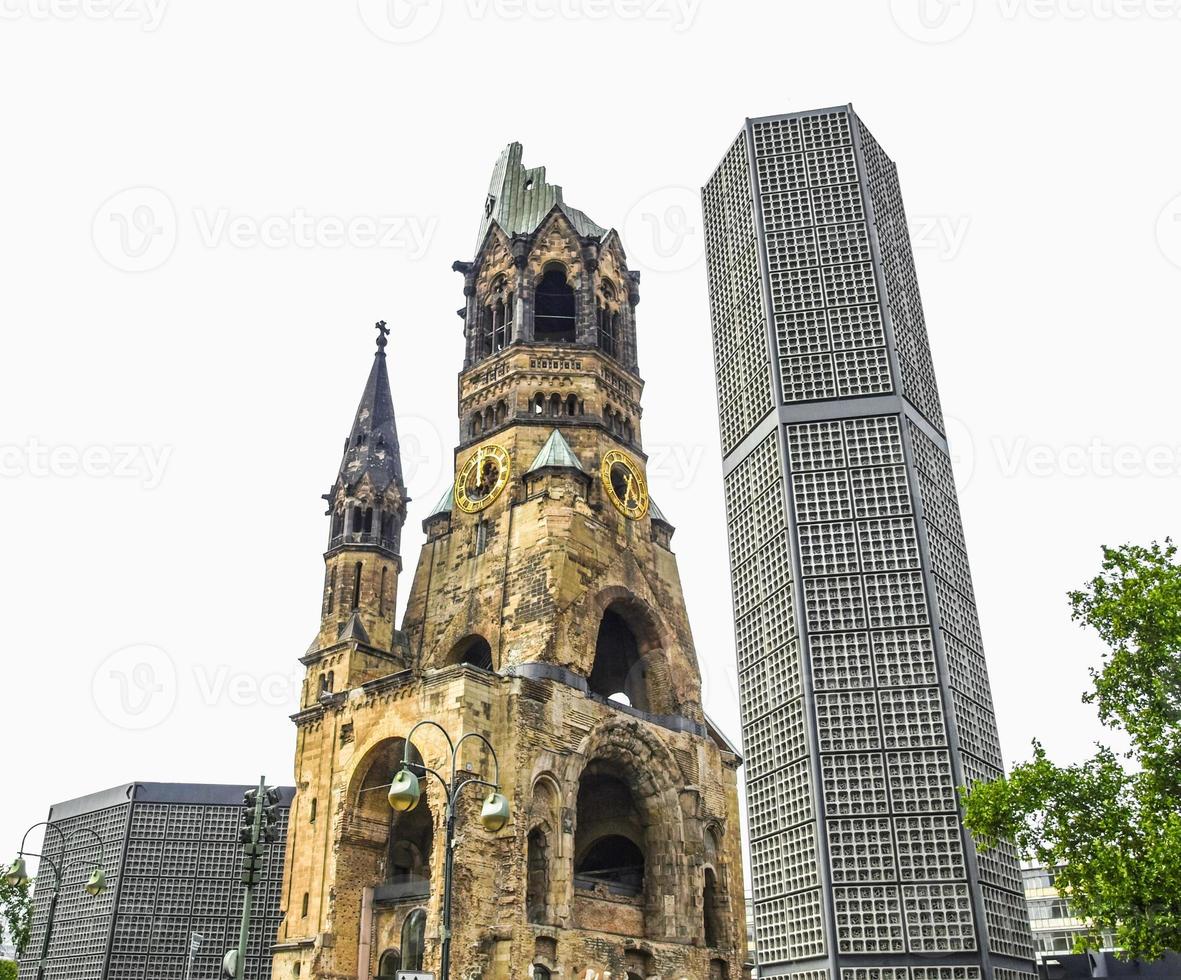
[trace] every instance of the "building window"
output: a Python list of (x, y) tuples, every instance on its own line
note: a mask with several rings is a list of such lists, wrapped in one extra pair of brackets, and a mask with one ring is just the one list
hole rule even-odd
[(302, 897), (301, 910), (301, 916), (306, 918), (308, 914), (309, 902), (309, 893), (305, 892)]
[(317, 799), (313, 798), (310, 803), (309, 812), (309, 823), (315, 823), (317, 815)]
[(404, 922), (402, 930), (402, 962), (401, 969), (408, 971), (417, 971), (422, 969), (424, 952), (424, 945), (426, 921), (426, 912), (422, 909), (416, 909), (409, 914)]
[(551, 980), (551, 972), (545, 967), (541, 965), (534, 965), (532, 975), (532, 980)]
[(378, 602), (378, 610), (379, 616), (385, 616), (385, 597), (386, 593), (388, 566), (382, 566)]
[(578, 794), (574, 869), (576, 890), (589, 890), (604, 887), (613, 895), (636, 897), (643, 894), (645, 877), (645, 823), (628, 785), (619, 778), (612, 763), (597, 760), (589, 765), (580, 779)]
[(646, 670), (636, 637), (625, 619), (611, 608), (604, 613), (599, 629), (594, 663), (589, 682), (591, 692), (613, 701), (646, 711), (650, 709), (646, 685)]
[(551, 263), (544, 271), (536, 290), (534, 333), (535, 339), (544, 342), (573, 342), (576, 338), (576, 300), (574, 290), (568, 283), (566, 269), (558, 263)]
[(545, 923), (546, 913), (548, 886), (548, 848), (546, 836), (541, 828), (535, 828), (529, 835), (527, 841), (527, 877), (526, 898), (527, 920), (532, 923)]
[(487, 541), (487, 524), (482, 518), (478, 520), (476, 527), (475, 554), (478, 556), (483, 554), (486, 549)]
[(357, 562), (354, 567), (354, 575), (352, 601), (352, 609), (355, 610), (359, 608), (360, 603), (362, 576), (363, 566), (362, 562)]
[(379, 961), (378, 980), (396, 980), (397, 974), (401, 968), (402, 960), (400, 951), (394, 949), (384, 951)]

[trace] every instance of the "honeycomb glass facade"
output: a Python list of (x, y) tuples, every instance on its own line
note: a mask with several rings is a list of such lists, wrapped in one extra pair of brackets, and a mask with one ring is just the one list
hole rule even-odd
[[(108, 889), (95, 898), (82, 891), (93, 867), (74, 858), (98, 853), (90, 834), (76, 834), (69, 851), (71, 868), (63, 877), (43, 976), (52, 980), (184, 980), (190, 937), (199, 933), (203, 942), (192, 963), (191, 977), (220, 977), (223, 954), (238, 945), (243, 893), (240, 881), (242, 795), (250, 786), (132, 783), (54, 806), (47, 818), (67, 834), (82, 827), (92, 829), (103, 839)], [(245, 973), (248, 980), (269, 980), (272, 947), (279, 920), (283, 861), (288, 814), (294, 789), (281, 790), (279, 839), (264, 849), (262, 882), (256, 891)], [(35, 888), (31, 939), (19, 970), (20, 980), (36, 978), (52, 888)], [(62, 850), (56, 834), (48, 834), (43, 848), (47, 857), (56, 862)], [(48, 886), (53, 876), (47, 869), (43, 878)]]
[(896, 169), (850, 106), (750, 120), (702, 191), (743, 719), (757, 953), (761, 976), (793, 975), (810, 980), (1015, 980), (1036, 975), (1018, 859), (1009, 846), (978, 854), (960, 824), (955, 787), (1000, 775), (1002, 763), (953, 477)]

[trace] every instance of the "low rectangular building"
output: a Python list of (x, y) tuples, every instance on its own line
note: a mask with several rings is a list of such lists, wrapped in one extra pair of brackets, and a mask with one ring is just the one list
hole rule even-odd
[[(103, 844), (107, 889), (94, 898), (83, 891), (93, 867), (87, 858), (99, 850), (90, 834), (77, 834), (70, 843), (68, 867), (62, 878), (44, 973), (55, 980), (184, 980), (191, 936), (200, 935), (201, 945), (192, 962), (191, 977), (220, 977), (220, 962), (226, 950), (238, 944), (243, 895), (239, 833), (242, 824), (243, 796), (250, 786), (161, 783), (129, 783), (52, 806), (47, 819), (66, 833), (85, 827), (97, 833)], [(250, 980), (270, 980), (270, 950), (280, 919), (280, 894), (288, 813), (295, 789), (280, 789), (278, 840), (264, 847), (262, 884), (256, 889), (253, 920), (246, 959), (246, 977)], [(52, 873), (42, 860), (34, 896), (32, 935), (20, 967), (20, 980), (36, 978), (52, 891)], [(62, 849), (59, 836), (49, 831), (41, 848), (32, 835), (27, 845), (57, 863)]]

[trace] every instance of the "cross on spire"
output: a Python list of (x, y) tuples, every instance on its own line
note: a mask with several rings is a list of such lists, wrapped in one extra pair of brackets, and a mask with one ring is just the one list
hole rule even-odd
[(388, 342), (386, 338), (390, 335), (390, 330), (386, 324), (386, 320), (376, 322), (375, 327), (378, 332), (376, 342), (379, 352), (383, 352)]

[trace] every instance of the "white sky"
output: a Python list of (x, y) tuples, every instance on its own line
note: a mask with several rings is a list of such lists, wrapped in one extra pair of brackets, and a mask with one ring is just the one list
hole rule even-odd
[[(1070, 623), (1065, 593), (1097, 568), (1100, 543), (1159, 538), (1175, 530), (1178, 478), (1176, 297), (1181, 251), (1175, 52), (1181, 25), (1177, 0), (1018, 0), (928, 8), (924, 35), (917, 0), (786, 3), (686, 0), (461, 0), (395, 7), (416, 42), (394, 29), (384, 2), (98, 0), (0, 0), (2, 109), (0, 427), (5, 806), (0, 809), (0, 860), (53, 802), (130, 780), (291, 781), (298, 663), (317, 627), (326, 527), (320, 495), (329, 487), (370, 360), (374, 319), (392, 323), (391, 368), (413, 503), (403, 551), (409, 577), (421, 539), (417, 524), (450, 479), (463, 295), (451, 261), (470, 258), (491, 165), (511, 139), (600, 224), (617, 226), (643, 281), (638, 327), (652, 493), (671, 520), (711, 713), (735, 737), (738, 730), (730, 600), (698, 189), (748, 116), (852, 102), (901, 169), (937, 370), (962, 484), (961, 498), (1006, 759), (1024, 758), (1035, 735), (1060, 759), (1080, 758), (1099, 730), (1080, 698), (1097, 643)], [(103, 475), (103, 466), (130, 453), (131, 476)], [(115, 672), (124, 674), (131, 712), (121, 707)], [(351, 222), (343, 245), (332, 222)]]

